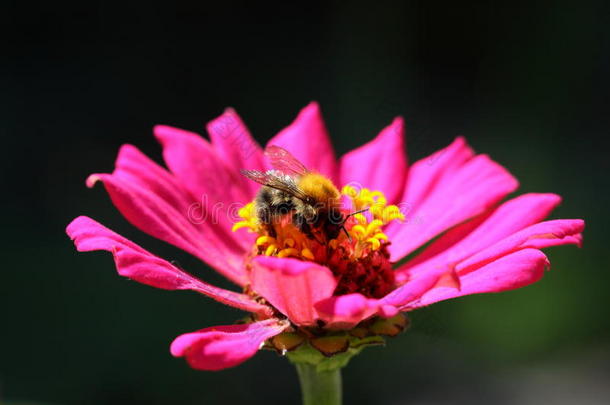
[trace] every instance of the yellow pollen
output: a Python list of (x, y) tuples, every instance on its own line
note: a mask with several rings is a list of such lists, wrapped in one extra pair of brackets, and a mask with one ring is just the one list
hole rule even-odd
[(275, 244), (276, 242), (275, 238), (265, 235), (258, 237), (255, 244), (258, 246), (269, 244)]
[(366, 234), (366, 228), (362, 225), (358, 225), (360, 224), (353, 226), (350, 231), (350, 234), (358, 239), (359, 239), (363, 238)]
[(353, 216), (359, 224), (363, 224), (366, 225), (367, 221), (366, 217), (361, 213), (358, 213)]
[(281, 258), (283, 257), (296, 256), (300, 255), (299, 254), (299, 252), (297, 249), (293, 248), (289, 248), (280, 250), (277, 256)]
[(234, 224), (231, 231), (235, 231), (242, 228), (247, 228), (248, 232), (255, 233), (260, 233), (261, 226), (256, 215), (255, 209), (254, 202), (250, 202), (243, 207), (238, 210), (238, 216), (243, 219)]
[(380, 248), (381, 244), (379, 240), (373, 237), (371, 238), (366, 239), (366, 242), (370, 243), (372, 251), (373, 250), (377, 250)]
[(389, 241), (388, 236), (381, 232), (374, 234), (374, 238), (381, 240)]
[(270, 256), (274, 254), (276, 252), (277, 248), (278, 247), (274, 244), (271, 244), (266, 248), (265, 253), (266, 256)]
[(301, 250), (301, 256), (302, 256), (307, 259), (312, 261), (316, 258), (315, 257), (309, 248), (305, 248)]

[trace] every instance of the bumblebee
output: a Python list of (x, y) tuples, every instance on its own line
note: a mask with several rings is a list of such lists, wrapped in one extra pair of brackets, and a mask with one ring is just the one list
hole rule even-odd
[(258, 219), (265, 227), (270, 236), (276, 236), (275, 226), (287, 217), (305, 236), (321, 243), (335, 239), (342, 229), (347, 234), (344, 225), (347, 218), (340, 210), (340, 193), (330, 179), (318, 173), (310, 171), (288, 151), (278, 146), (273, 145), (266, 148), (265, 153), (274, 169), (265, 172), (254, 170), (241, 170), (242, 175), (262, 185), (255, 199), (255, 208)]

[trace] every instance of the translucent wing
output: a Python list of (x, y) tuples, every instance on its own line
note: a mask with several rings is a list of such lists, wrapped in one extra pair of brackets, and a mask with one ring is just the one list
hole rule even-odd
[(246, 177), (260, 184), (283, 191), (295, 197), (305, 201), (309, 199), (307, 195), (303, 191), (299, 189), (295, 181), (291, 176), (274, 171), (263, 172), (255, 170), (241, 170), (241, 173)]
[(289, 152), (283, 148), (275, 145), (270, 145), (265, 150), (265, 154), (269, 159), (272, 166), (277, 170), (290, 175), (302, 175), (310, 171), (297, 159)]

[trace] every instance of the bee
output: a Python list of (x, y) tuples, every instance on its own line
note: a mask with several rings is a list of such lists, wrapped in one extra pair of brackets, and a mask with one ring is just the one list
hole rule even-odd
[(288, 216), (292, 224), (310, 239), (314, 239), (320, 243), (336, 238), (342, 229), (349, 237), (344, 225), (348, 217), (341, 212), (340, 201), (340, 193), (330, 179), (318, 173), (309, 170), (288, 151), (278, 146), (273, 145), (266, 148), (265, 153), (274, 169), (265, 172), (254, 170), (240, 170), (244, 176), (262, 185), (255, 198), (255, 208), (258, 219), (265, 227), (270, 236), (276, 236), (276, 231), (274, 226)]

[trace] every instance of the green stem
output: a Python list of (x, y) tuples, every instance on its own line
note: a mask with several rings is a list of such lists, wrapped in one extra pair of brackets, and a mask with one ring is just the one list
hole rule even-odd
[(303, 405), (341, 405), (342, 401), (342, 388), (340, 368), (330, 371), (326, 371), (318, 372), (315, 365), (304, 363), (297, 363), (296, 366), (299, 377), (302, 393)]

